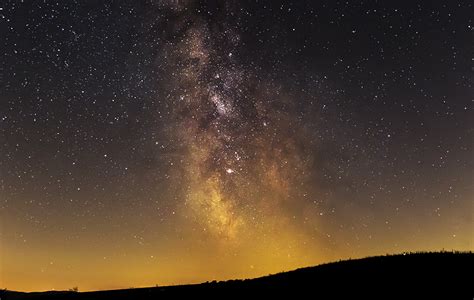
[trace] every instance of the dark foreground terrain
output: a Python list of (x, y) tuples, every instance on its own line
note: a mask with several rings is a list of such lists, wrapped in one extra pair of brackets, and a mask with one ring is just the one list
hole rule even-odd
[(193, 298), (206, 298), (213, 297), (226, 298), (264, 296), (265, 300), (269, 297), (288, 296), (292, 298), (325, 299), (340, 296), (351, 296), (377, 298), (381, 299), (394, 297), (404, 299), (418, 298), (427, 299), (474, 299), (474, 253), (459, 253), (443, 252), (441, 253), (418, 253), (402, 255), (382, 256), (336, 262), (248, 280), (237, 280), (189, 285), (89, 292), (47, 292), (27, 293), (15, 292), (6, 290), (0, 291), (0, 300), (19, 299), (101, 299), (152, 299), (175, 298), (182, 296), (189, 296)]

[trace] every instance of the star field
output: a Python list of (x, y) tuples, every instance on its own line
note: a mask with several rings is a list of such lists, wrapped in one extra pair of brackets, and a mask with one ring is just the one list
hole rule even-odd
[(0, 287), (23, 291), (72, 288), (86, 290), (176, 284), (258, 276), (335, 260), (408, 251), (449, 250), (473, 250), (473, 196), (472, 31), (472, 4), (467, 1), (413, 1), (409, 4), (360, 1), (209, 1), (187, 0), (132, 1), (24, 1), (7, 1), (0, 5), (1, 58), (0, 131)]

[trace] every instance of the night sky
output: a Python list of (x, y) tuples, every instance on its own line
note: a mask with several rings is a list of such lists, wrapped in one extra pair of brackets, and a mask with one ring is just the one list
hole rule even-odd
[(289, 1), (204, 1), (182, 0), (140, 1), (2, 1), (0, 14), (0, 287), (21, 291), (78, 288), (82, 290), (138, 287), (254, 277), (341, 259), (423, 250), (473, 250), (473, 137), (474, 126), (472, 77), (473, 30), (471, 1)]

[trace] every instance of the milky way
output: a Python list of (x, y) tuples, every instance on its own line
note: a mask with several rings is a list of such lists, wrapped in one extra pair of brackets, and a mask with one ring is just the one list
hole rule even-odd
[[(295, 193), (295, 187), (301, 193), (307, 165), (311, 157), (303, 151), (308, 145), (308, 137), (302, 137), (298, 131), (305, 129), (298, 122), (290, 101), (281, 92), (281, 88), (259, 77), (250, 69), (241, 66), (239, 59), (240, 36), (236, 25), (228, 22), (239, 23), (233, 15), (232, 5), (224, 5), (218, 25), (213, 27), (202, 18), (184, 8), (179, 8), (173, 12), (177, 24), (171, 29), (174, 34), (163, 51), (166, 71), (173, 74), (167, 99), (172, 110), (167, 126), (173, 146), (180, 149), (179, 162), (182, 172), (174, 182), (183, 186), (184, 213), (200, 223), (204, 231), (208, 230), (223, 239), (238, 239), (241, 232), (247, 232), (253, 228), (265, 227), (269, 219), (280, 219), (284, 203), (290, 201), (300, 201), (301, 194)], [(273, 227), (269, 230), (278, 230)]]
[(76, 286), (83, 290), (176, 284), (259, 276), (335, 260), (408, 251), (452, 249), (472, 251), (472, 164), (472, 72), (471, 68), (472, 4), (465, 2), (360, 3), (325, 1), (201, 1), (195, 0), (125, 1), (79, 1), (7, 1), (0, 10), (2, 42), (0, 117), (0, 287), (21, 290), (67, 289)]

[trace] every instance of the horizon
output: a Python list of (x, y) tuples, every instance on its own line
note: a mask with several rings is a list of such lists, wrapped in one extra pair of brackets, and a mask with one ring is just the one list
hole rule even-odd
[(270, 276), (278, 275), (311, 268), (317, 268), (321, 266), (331, 265), (353, 261), (358, 261), (370, 259), (402, 256), (411, 255), (409, 256), (420, 255), (430, 255), (451, 254), (455, 255), (460, 254), (474, 254), (474, 251), (469, 251), (447, 250), (443, 249), (440, 251), (417, 251), (413, 252), (389, 253), (382, 255), (368, 256), (356, 258), (351, 258), (340, 259), (336, 261), (325, 262), (320, 264), (288, 270), (284, 270), (276, 273), (272, 273), (250, 278), (231, 278), (219, 280), (210, 280), (188, 283), (181, 283), (165, 285), (157, 284), (147, 286), (119, 287), (94, 290), (81, 290), (78, 286), (74, 286), (68, 289), (61, 290), (61, 289), (40, 290), (26, 291), (11, 290), (7, 288), (1, 288), (1, 290), (15, 292), (29, 293), (30, 292), (36, 293), (51, 292), (104, 292), (122, 290), (128, 290), (141, 289), (154, 288), (177, 287), (182, 286), (197, 285), (227, 282), (250, 280), (264, 278)]
[(0, 6), (4, 74), (0, 104), (0, 287), (19, 291), (66, 290), (76, 286), (82, 291), (253, 278), (344, 259), (419, 251), (473, 251), (473, 149), (474, 116), (472, 112), (472, 2), (413, 1), (409, 3), (357, 3), (328, 1), (144, 0), (57, 2), (59, 1), (10, 1)]

